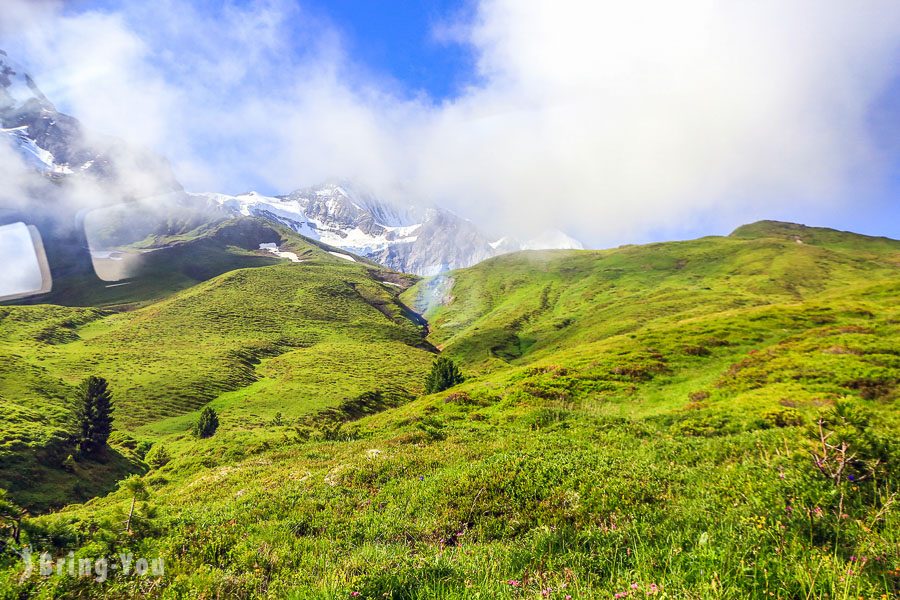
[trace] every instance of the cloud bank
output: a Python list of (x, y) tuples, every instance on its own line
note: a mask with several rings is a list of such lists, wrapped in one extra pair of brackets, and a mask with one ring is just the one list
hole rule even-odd
[(874, 109), (891, 87), (900, 85), (900, 4), (890, 0), (847, 3), (810, 0), (738, 2), (684, 1), (479, 0), (467, 20), (446, 23), (434, 34), (446, 43), (467, 44), (476, 58), (472, 83), (453, 99), (438, 101), (410, 91), (345, 52), (339, 24), (330, 23), (291, 2), (275, 0), (242, 7), (228, 3), (214, 19), (187, 3), (124, 1), (115, 10), (86, 12), (71, 3), (12, 0), (0, 17), (0, 45), (30, 67), (46, 95), (93, 130), (151, 147), (169, 157), (184, 186), (192, 190), (284, 192), (334, 176), (353, 178), (392, 198), (442, 204), (499, 232), (521, 233), (557, 226), (596, 246), (736, 223), (772, 215), (826, 215), (866, 201), (865, 189), (877, 189), (897, 168), (897, 156), (880, 143)]

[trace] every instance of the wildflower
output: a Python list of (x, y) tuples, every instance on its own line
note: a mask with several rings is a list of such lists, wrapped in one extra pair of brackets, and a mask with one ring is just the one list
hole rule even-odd
[(780, 474), (779, 472), (779, 478), (782, 480), (784, 480), (786, 476), (785, 475), (782, 471)]
[(816, 516), (820, 516), (823, 514), (823, 510), (820, 507), (816, 506), (813, 511)]
[(568, 594), (565, 596), (565, 600), (572, 600), (572, 596)]
[(630, 586), (632, 590), (638, 590), (639, 586), (638, 583), (634, 582)]
[(361, 595), (359, 591), (354, 591), (350, 593), (351, 598), (352, 597), (358, 597)]
[(507, 581), (507, 584), (512, 587), (518, 587), (522, 584), (519, 580), (511, 579)]
[(421, 475), (417, 478), (421, 481), (424, 481), (424, 476)]
[(850, 482), (855, 481), (855, 479), (854, 475), (850, 474), (847, 477)]
[(543, 589), (541, 593), (542, 597), (547, 598), (549, 597), (552, 591), (552, 588), (545, 588), (547, 589)]
[(656, 583), (651, 583), (649, 587), (648, 593), (651, 595), (654, 595), (658, 593), (659, 589)]

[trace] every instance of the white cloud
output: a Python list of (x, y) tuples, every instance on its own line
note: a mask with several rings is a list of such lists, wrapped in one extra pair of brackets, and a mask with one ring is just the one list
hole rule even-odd
[(186, 187), (234, 192), (257, 186), (281, 192), (331, 176), (355, 177), (379, 190), (439, 202), (501, 230), (557, 226), (598, 245), (690, 228), (701, 222), (718, 226), (774, 214), (823, 215), (855, 200), (847, 190), (878, 177), (886, 159), (872, 143), (869, 109), (897, 73), (900, 41), (900, 4), (886, 0), (852, 3), (812, 0), (738, 2), (684, 1), (481, 0), (472, 20), (441, 31), (476, 50), (479, 82), (443, 104), (398, 94), (396, 82), (374, 77), (343, 52), (339, 31), (289, 3), (275, 0), (244, 8), (230, 6), (217, 20), (203, 16), (179, 2), (127, 2), (115, 13), (62, 13), (56, 4), (13, 1), (0, 26), (21, 61), (29, 61), (46, 93), (94, 129), (151, 146), (169, 156)]

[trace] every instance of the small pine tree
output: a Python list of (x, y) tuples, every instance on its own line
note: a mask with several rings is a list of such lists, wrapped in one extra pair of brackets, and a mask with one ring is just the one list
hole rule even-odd
[(210, 407), (205, 407), (202, 412), (197, 422), (194, 427), (194, 436), (201, 438), (207, 438), (212, 436), (218, 428), (219, 423), (216, 411)]
[(74, 417), (74, 424), (76, 441), (81, 451), (86, 454), (93, 454), (105, 447), (112, 430), (113, 417), (112, 396), (108, 388), (108, 382), (101, 377), (90, 376), (79, 385)]
[(73, 455), (69, 454), (62, 464), (62, 468), (67, 472), (74, 473), (76, 469), (76, 461)]
[(130, 510), (125, 525), (126, 532), (130, 532), (134, 515), (136, 500), (146, 500), (149, 494), (149, 492), (143, 479), (137, 475), (133, 475), (119, 482), (120, 489), (124, 489), (132, 496)]
[(432, 369), (426, 379), (425, 385), (426, 393), (436, 393), (450, 388), (463, 382), (464, 378), (456, 365), (451, 359), (441, 356), (436, 359), (433, 364)]
[(158, 469), (164, 466), (170, 462), (171, 458), (166, 447), (161, 444), (154, 444), (147, 453), (144, 460), (151, 469)]

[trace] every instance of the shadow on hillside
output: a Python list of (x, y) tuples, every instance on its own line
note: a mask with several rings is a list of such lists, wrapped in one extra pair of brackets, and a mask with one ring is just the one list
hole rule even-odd
[(65, 467), (57, 454), (44, 449), (35, 449), (4, 456), (0, 468), (0, 488), (7, 489), (12, 500), (33, 514), (37, 514), (60, 508), (68, 504), (84, 502), (94, 497), (104, 495), (115, 489), (118, 481), (133, 473), (139, 473), (144, 470), (144, 466), (113, 448), (108, 448), (93, 458), (81, 458)]

